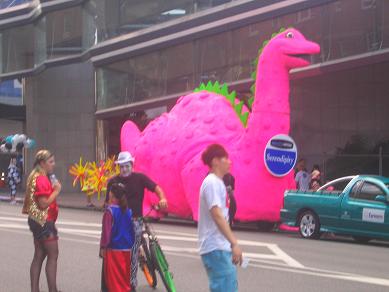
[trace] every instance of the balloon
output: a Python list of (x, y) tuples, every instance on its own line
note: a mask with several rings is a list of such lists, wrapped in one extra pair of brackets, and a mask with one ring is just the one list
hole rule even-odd
[(21, 146), (22, 149), (24, 145), (24, 141), (25, 142), (27, 138), (26, 135), (22, 134), (15, 134), (12, 140), (12, 149), (15, 151), (19, 149), (17, 148), (19, 144), (23, 144)]
[(7, 136), (5, 139), (6, 144), (7, 143), (11, 143), (12, 145), (12, 141), (13, 137), (11, 134), (11, 136)]
[(14, 135), (10, 135), (2, 139), (0, 137), (0, 145), (6, 145), (0, 151), (4, 151), (13, 153), (16, 152), (21, 152), (23, 149), (23, 147), (30, 148), (32, 148), (36, 146), (35, 140), (29, 138), (24, 134), (16, 134)]
[(3, 145), (0, 145), (0, 152), (6, 153), (7, 151), (8, 153), (8, 149), (7, 149), (5, 144), (1, 144)]
[(28, 138), (25, 143), (26, 148), (31, 148), (35, 147), (36, 143), (35, 144), (35, 140), (31, 139)]

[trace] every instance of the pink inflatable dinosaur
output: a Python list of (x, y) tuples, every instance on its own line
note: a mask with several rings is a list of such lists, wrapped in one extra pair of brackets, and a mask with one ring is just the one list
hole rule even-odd
[[(288, 29), (272, 39), (263, 50), (258, 63), (255, 98), (246, 129), (235, 113), (231, 104), (224, 96), (204, 91), (182, 96), (171, 111), (152, 121), (141, 134), (134, 123), (128, 121), (123, 125), (121, 133), (121, 151), (130, 151), (136, 158), (135, 169), (148, 175), (164, 188), (169, 204), (169, 212), (181, 217), (191, 217), (196, 220), (198, 216), (198, 202), (200, 185), (207, 174), (207, 169), (201, 161), (201, 154), (210, 143), (220, 143), (226, 148), (233, 163), (231, 173), (236, 177), (236, 187), (235, 194), (238, 206), (236, 219), (242, 221), (254, 221), (259, 220), (273, 222), (279, 221), (279, 211), (282, 206), (284, 190), (295, 187), (293, 173), (281, 178), (272, 176), (266, 169), (263, 159), (266, 144), (271, 137), (277, 134), (288, 134), (290, 126), (289, 87), (289, 70), (309, 65), (302, 55), (319, 53), (320, 49), (317, 44), (306, 40), (301, 33), (293, 29)], [(146, 194), (144, 209), (157, 200), (155, 195)]]

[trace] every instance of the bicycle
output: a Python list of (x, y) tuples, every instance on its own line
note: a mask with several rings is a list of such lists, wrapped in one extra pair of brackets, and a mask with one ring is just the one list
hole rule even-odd
[(164, 285), (168, 292), (176, 292), (175, 284), (174, 283), (172, 274), (169, 270), (169, 265), (163, 252), (156, 236), (152, 231), (149, 223), (147, 218), (153, 210), (159, 210), (154, 205), (148, 213), (148, 214), (142, 217), (143, 227), (140, 250), (139, 253), (139, 265), (144, 274), (149, 286), (155, 288), (157, 284), (157, 279), (156, 275), (155, 270), (157, 270), (161, 278)]

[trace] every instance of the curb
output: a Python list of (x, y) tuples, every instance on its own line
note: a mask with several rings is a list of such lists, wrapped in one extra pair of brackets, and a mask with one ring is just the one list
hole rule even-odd
[[(98, 211), (102, 212), (103, 211), (102, 208), (96, 207), (90, 208), (92, 207), (81, 206), (77, 206), (59, 203), (58, 202), (58, 206), (61, 208), (72, 209), (81, 210), (94, 211)], [(10, 198), (8, 195), (4, 196), (5, 195), (0, 195), (0, 202), (10, 203)], [(22, 205), (24, 201), (22, 198), (16, 198), (16, 201), (18, 205)]]
[[(174, 216), (168, 216), (158, 219), (153, 219), (151, 223), (158, 223), (158, 222), (166, 224), (186, 226), (191, 226), (196, 227), (198, 223), (190, 219), (181, 218)], [(100, 207), (94, 206), (96, 207), (78, 206), (58, 203), (59, 208), (92, 212), (97, 212), (102, 213), (103, 209)], [(233, 225), (233, 230), (237, 230), (254, 231), (259, 232), (256, 226), (256, 222), (238, 222)], [(0, 202), (4, 202), (9, 203), (10, 199), (8, 195), (4, 196), (5, 195), (0, 195)], [(269, 232), (284, 233), (295, 233), (295, 232), (284, 230), (275, 229)], [(16, 206), (20, 206), (24, 203), (22, 198), (16, 198), (17, 204)]]
[[(174, 216), (170, 216), (172, 217), (166, 217), (158, 219), (154, 219), (153, 222), (154, 223), (160, 222), (166, 224), (182, 225), (191, 226), (197, 226), (197, 223), (189, 219), (185, 219), (176, 217)], [(103, 209), (99, 207), (95, 207), (77, 206), (65, 204), (58, 203), (59, 208), (61, 208), (73, 210), (79, 210), (93, 212), (97, 212), (102, 213)], [(0, 202), (7, 203), (11, 202), (9, 196), (0, 195)], [(16, 198), (16, 202), (17, 202), (16, 206), (22, 206), (24, 200), (20, 198)]]
[[(7, 202), (9, 203), (11, 201), (9, 195), (3, 196), (5, 195), (0, 195), (0, 202)], [(19, 203), (22, 204), (23, 204), (23, 199), (19, 198), (16, 198), (16, 201), (19, 205)]]

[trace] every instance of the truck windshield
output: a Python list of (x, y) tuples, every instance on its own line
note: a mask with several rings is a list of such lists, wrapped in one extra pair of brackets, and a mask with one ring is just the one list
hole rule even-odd
[(321, 189), (321, 191), (333, 191), (342, 192), (351, 180), (352, 179), (344, 179), (346, 180), (341, 180), (328, 185), (328, 186), (325, 187), (325, 189)]

